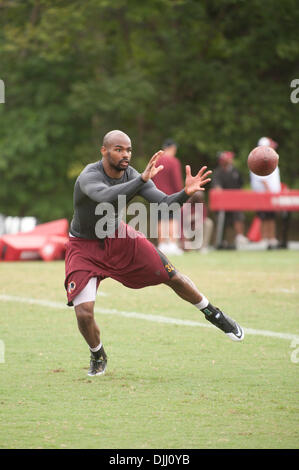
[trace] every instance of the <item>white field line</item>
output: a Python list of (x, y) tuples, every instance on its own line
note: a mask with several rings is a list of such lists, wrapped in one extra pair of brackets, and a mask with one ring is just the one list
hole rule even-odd
[(278, 293), (276, 292), (290, 294), (295, 294), (299, 291), (292, 288), (293, 289), (285, 288), (278, 288), (276, 289), (270, 289), (270, 292)]
[[(100, 314), (113, 315), (144, 320), (159, 323), (171, 324), (185, 326), (211, 328), (215, 328), (214, 326), (208, 323), (204, 323), (190, 320), (184, 320), (156, 315), (146, 314), (135, 312), (122, 311), (114, 309), (99, 308), (95, 307), (95, 312)], [(50, 308), (67, 310), (70, 307), (63, 303), (39, 299), (6, 295), (0, 295), (0, 301), (9, 302), (14, 302), (37, 305)], [(249, 328), (244, 328), (245, 333), (250, 335), (271, 337), (275, 338), (288, 340), (299, 339), (299, 333), (298, 335), (290, 333), (275, 332), (267, 330), (261, 330)]]

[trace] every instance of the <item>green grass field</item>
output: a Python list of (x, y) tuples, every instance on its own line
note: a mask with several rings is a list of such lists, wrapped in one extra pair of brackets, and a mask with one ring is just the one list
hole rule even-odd
[[(196, 253), (170, 258), (177, 268), (191, 277), (210, 300), (250, 330), (242, 343), (235, 343), (214, 327), (204, 328), (201, 324), (208, 324), (199, 311), (179, 298), (166, 286), (151, 287), (141, 290), (130, 290), (110, 279), (104, 281), (98, 290), (106, 295), (98, 295), (96, 317), (102, 331), (102, 338), (109, 360), (106, 376), (90, 378), (86, 375), (89, 362), (88, 348), (77, 329), (73, 309), (64, 307), (64, 262), (45, 263), (41, 262), (0, 263), (0, 339), (5, 347), (0, 365), (0, 448), (9, 448), (187, 449), (250, 448), (299, 448), (298, 399), (299, 344), (292, 336), (299, 335), (299, 253), (282, 251), (249, 253), (228, 251), (201, 255)], [(201, 323), (192, 325), (158, 322), (153, 315)], [(285, 333), (286, 337), (272, 336), (270, 332)], [(30, 303), (28, 299), (37, 299), (46, 303)]]

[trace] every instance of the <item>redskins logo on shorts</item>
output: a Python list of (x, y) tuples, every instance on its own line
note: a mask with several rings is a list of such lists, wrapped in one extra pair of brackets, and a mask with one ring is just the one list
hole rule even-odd
[(75, 290), (76, 286), (76, 283), (74, 281), (70, 281), (68, 284), (68, 288), (67, 289), (68, 293), (70, 293)]

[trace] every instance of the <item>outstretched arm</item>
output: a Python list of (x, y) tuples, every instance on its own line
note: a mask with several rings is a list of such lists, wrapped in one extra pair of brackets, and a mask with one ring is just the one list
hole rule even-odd
[(159, 190), (155, 185), (153, 181), (149, 180), (138, 192), (138, 194), (145, 198), (148, 201), (154, 203), (165, 203), (169, 205), (175, 202), (182, 204), (187, 201), (189, 197), (184, 190), (168, 195), (162, 191)]
[[(192, 177), (191, 172), (190, 165), (186, 165), (186, 174), (185, 185), (184, 190), (170, 195), (168, 195), (161, 191), (157, 189), (154, 183), (149, 178), (147, 182), (138, 192), (138, 193), (150, 202), (165, 203), (169, 205), (174, 202), (182, 204), (187, 201), (190, 196), (196, 192), (205, 190), (204, 186), (211, 180), (208, 176), (213, 172), (211, 171), (206, 171), (207, 167), (205, 166), (200, 169), (196, 176)], [(154, 162), (155, 164), (156, 159), (155, 159), (149, 163), (151, 163), (153, 172), (155, 171)], [(157, 170), (158, 170), (155, 174), (164, 168), (159, 167), (155, 169)], [(157, 155), (156, 153), (153, 158)]]
[(107, 202), (112, 203), (118, 200), (118, 195), (125, 195), (128, 199), (133, 197), (145, 184), (141, 177), (141, 175), (127, 182), (119, 184), (113, 186), (109, 186), (103, 181), (99, 181), (97, 174), (86, 174), (81, 177), (80, 182), (80, 187), (83, 193), (87, 195), (91, 199), (96, 202)]

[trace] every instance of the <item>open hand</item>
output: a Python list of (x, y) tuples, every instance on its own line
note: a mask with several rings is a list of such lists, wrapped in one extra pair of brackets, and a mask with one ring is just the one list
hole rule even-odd
[(190, 196), (197, 191), (204, 191), (205, 189), (203, 186), (207, 184), (207, 183), (211, 181), (211, 178), (207, 178), (212, 172), (211, 170), (207, 171), (206, 172), (207, 166), (203, 166), (199, 171), (196, 176), (193, 177), (191, 174), (191, 169), (189, 165), (187, 165), (186, 168), (185, 190), (186, 194)]
[(163, 150), (160, 150), (153, 155), (142, 174), (141, 175), (142, 178), (145, 182), (152, 178), (159, 172), (164, 168), (163, 165), (161, 165), (157, 167), (155, 165), (159, 157), (163, 154)]

